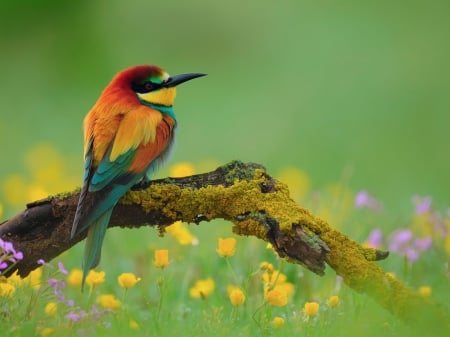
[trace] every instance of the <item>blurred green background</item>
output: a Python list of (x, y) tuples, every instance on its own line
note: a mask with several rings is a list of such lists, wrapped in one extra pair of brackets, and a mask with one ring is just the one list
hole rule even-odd
[(409, 207), (412, 194), (430, 195), (443, 206), (448, 207), (450, 160), (450, 38), (449, 1), (428, 1), (249, 1), (37, 1), (0, 1), (0, 100), (1, 104), (0, 133), (2, 156), (0, 178), (26, 171), (27, 152), (35, 144), (51, 144), (68, 160), (71, 176), (82, 177), (82, 119), (102, 90), (116, 72), (131, 65), (149, 63), (160, 65), (172, 74), (187, 72), (205, 72), (209, 76), (179, 87), (176, 106), (179, 125), (176, 148), (170, 162), (213, 160), (220, 164), (235, 159), (262, 163), (274, 174), (284, 167), (295, 166), (307, 172), (314, 190), (345, 177), (353, 190), (367, 189), (391, 208)]

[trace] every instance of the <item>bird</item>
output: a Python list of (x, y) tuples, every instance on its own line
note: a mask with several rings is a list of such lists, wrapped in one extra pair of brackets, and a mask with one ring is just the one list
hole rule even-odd
[(117, 73), (103, 91), (84, 119), (83, 125), (84, 137), (84, 173), (83, 182), (69, 238), (73, 239), (82, 232), (87, 231), (87, 236), (82, 263), (82, 278), (81, 289), (83, 290), (87, 274), (100, 263), (103, 242), (113, 209), (117, 202), (132, 186), (149, 179), (149, 175), (157, 169), (166, 159), (174, 142), (174, 136), (177, 122), (173, 106), (176, 95), (176, 87), (182, 83), (207, 75), (202, 73), (188, 73), (171, 76), (162, 68), (154, 65), (138, 65), (124, 70)]

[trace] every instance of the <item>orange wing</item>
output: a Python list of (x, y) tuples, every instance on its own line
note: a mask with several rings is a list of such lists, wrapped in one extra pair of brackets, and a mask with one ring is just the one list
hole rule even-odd
[(175, 126), (175, 121), (167, 115), (163, 115), (162, 121), (157, 125), (154, 140), (145, 144), (141, 143), (138, 147), (133, 161), (130, 167), (127, 171), (129, 172), (138, 173), (142, 172), (148, 168), (148, 167), (155, 159), (162, 158), (164, 154), (168, 151), (169, 145), (172, 141), (173, 137), (173, 130)]

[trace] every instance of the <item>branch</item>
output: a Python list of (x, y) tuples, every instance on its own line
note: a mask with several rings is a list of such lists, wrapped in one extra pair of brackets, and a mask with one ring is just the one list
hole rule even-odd
[[(291, 262), (300, 264), (317, 274), (324, 275), (325, 262), (340, 275), (348, 286), (373, 298), (390, 312), (404, 320), (417, 322), (417, 318), (431, 315), (443, 316), (440, 310), (399, 281), (387, 274), (373, 262), (387, 257), (389, 253), (363, 247), (332, 227), (326, 222), (298, 205), (290, 198), (287, 186), (268, 175), (263, 166), (256, 164), (245, 164), (236, 161), (221, 167), (212, 172), (181, 178), (167, 178), (137, 185), (123, 197), (113, 211), (110, 226), (139, 227), (144, 225), (157, 226), (160, 232), (164, 233), (165, 227), (178, 220), (196, 224), (218, 218), (224, 219), (233, 223), (232, 231), (239, 235), (252, 235), (271, 243), (279, 255)], [(12, 242), (17, 249), (23, 252), (25, 258), (8, 273), (18, 272), (23, 277), (38, 266), (36, 261), (42, 258), (48, 262), (86, 237), (85, 231), (70, 241), (70, 232), (80, 191), (75, 191), (55, 196), (29, 204), (24, 211), (0, 226), (0, 237)]]

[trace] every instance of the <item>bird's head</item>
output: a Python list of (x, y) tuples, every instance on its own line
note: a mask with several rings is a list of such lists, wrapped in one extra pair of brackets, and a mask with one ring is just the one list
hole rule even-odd
[(128, 86), (138, 97), (141, 101), (153, 104), (168, 106), (172, 106), (176, 95), (176, 86), (192, 79), (204, 76), (206, 74), (198, 73), (190, 73), (172, 76), (171, 76), (161, 68), (153, 65), (143, 65), (141, 66), (136, 66), (125, 70), (119, 73), (116, 78), (123, 85)]

